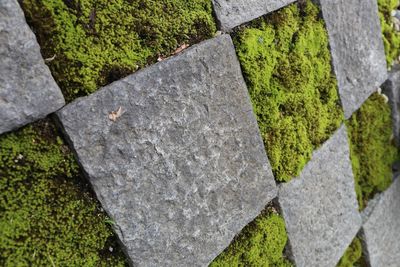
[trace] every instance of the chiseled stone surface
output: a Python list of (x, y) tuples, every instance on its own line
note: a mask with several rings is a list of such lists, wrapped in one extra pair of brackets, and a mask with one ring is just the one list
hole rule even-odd
[[(101, 203), (116, 223), (115, 228), (134, 265), (141, 266), (204, 266), (214, 259), (243, 227), (258, 215), (267, 203), (276, 196), (276, 185), (268, 162), (247, 91), (230, 35), (222, 35), (190, 48), (178, 55), (136, 73), (101, 89), (88, 97), (81, 98), (62, 109), (57, 114)], [(116, 116), (112, 122), (109, 117), (112, 110)]]
[(393, 127), (394, 134), (397, 145), (400, 146), (400, 65), (395, 65), (392, 69), (389, 74), (389, 79), (385, 82), (383, 86), (382, 85), (383, 93), (388, 97), (391, 107), (392, 111)]
[(334, 69), (338, 82), (339, 91), (346, 118), (350, 117), (375, 90), (386, 80), (387, 76), (386, 63), (377, 6), (377, 0), (319, 0), (323, 16), (328, 32)]
[(214, 9), (216, 14), (216, 16), (222, 30), (227, 31), (246, 22), (248, 22), (259, 17), (283, 7), (295, 1), (296, 0), (229, 0), (213, 0)]
[(371, 267), (398, 267), (400, 262), (400, 181), (399, 176), (387, 191), (379, 195), (379, 200), (373, 211), (369, 216), (368, 220), (363, 224), (363, 231), (368, 257)]
[(0, 0), (0, 134), (9, 131), (38, 119), (42, 118), (60, 108), (65, 104), (64, 99), (60, 90), (53, 78), (41, 55), (39, 46), (33, 33), (26, 23), (24, 15), (17, 1), (18, 0)]
[(291, 250), (291, 256), (295, 262), (297, 267), (330, 267), (335, 266), (361, 227), (361, 217), (359, 213), (354, 186), (354, 181), (349, 154), (349, 145), (344, 124), (324, 145), (313, 153), (313, 157), (305, 167), (300, 176), (287, 183), (279, 186), (278, 198), (286, 224)]

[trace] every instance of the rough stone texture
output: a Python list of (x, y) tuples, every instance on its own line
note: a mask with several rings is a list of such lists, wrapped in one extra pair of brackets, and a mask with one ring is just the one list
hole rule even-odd
[(291, 255), (297, 267), (325, 266), (330, 267), (335, 266), (361, 227), (361, 217), (359, 213), (354, 186), (354, 181), (349, 154), (349, 146), (345, 126), (344, 125), (320, 148), (314, 152), (313, 157), (305, 167), (300, 176), (285, 184), (281, 184), (279, 188), (279, 201), (285, 221), (291, 248)]
[(382, 85), (383, 93), (388, 96), (392, 111), (393, 126), (393, 130), (397, 146), (400, 146), (400, 65), (395, 65), (389, 74), (389, 79)]
[(39, 46), (33, 33), (27, 25), (21, 8), (16, 0), (0, 0), (0, 134), (9, 131), (43, 117), (59, 109), (65, 104), (64, 99), (60, 90), (53, 78), (41, 55)]
[(338, 82), (339, 91), (346, 118), (350, 117), (374, 91), (386, 80), (387, 76), (386, 63), (379, 19), (378, 16), (377, 0), (319, 0), (323, 16), (328, 32), (334, 69)]
[(400, 262), (400, 184), (400, 180), (398, 177), (388, 190), (383, 193), (379, 196), (379, 202), (375, 207), (369, 218), (363, 226), (363, 233), (368, 257), (371, 267), (398, 267)]
[[(61, 110), (57, 114), (103, 206), (116, 222), (116, 230), (133, 263), (139, 266), (202, 266), (207, 264), (229, 245), (234, 236), (248, 223), (255, 218), (268, 202), (276, 196), (276, 187), (252, 109), (249, 98), (232, 42), (228, 34), (202, 43), (185, 51), (181, 54), (145, 69), (112, 84), (87, 97), (79, 99)], [(121, 116), (114, 122), (108, 118), (110, 113), (120, 108)]]
[(216, 14), (217, 20), (219, 23), (221, 30), (227, 31), (246, 22), (248, 22), (259, 17), (283, 7), (295, 1), (295, 0), (230, 0), (213, 0), (214, 9)]

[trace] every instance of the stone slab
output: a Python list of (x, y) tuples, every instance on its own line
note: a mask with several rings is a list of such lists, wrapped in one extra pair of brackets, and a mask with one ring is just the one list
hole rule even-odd
[(267, 0), (269, 1), (261, 0), (213, 0), (213, 4), (217, 20), (222, 31), (228, 31), (235, 27), (260, 17), (285, 6), (291, 3), (295, 2), (295, 0)]
[(400, 262), (400, 181), (399, 176), (389, 188), (379, 196), (379, 200), (373, 211), (363, 226), (363, 236), (366, 247), (369, 262), (371, 267), (398, 267)]
[(393, 132), (396, 142), (397, 146), (400, 146), (400, 65), (395, 65), (390, 72), (388, 80), (384, 83), (382, 87), (382, 91), (388, 98), (389, 102), (391, 106), (392, 113), (393, 127)]
[(291, 255), (297, 267), (331, 267), (336, 265), (361, 227), (361, 217), (358, 211), (358, 205), (354, 188), (354, 181), (349, 154), (349, 145), (344, 124), (322, 147), (315, 151), (312, 158), (299, 176), (288, 183), (279, 185), (278, 198), (286, 224), (290, 246)]
[(268, 202), (276, 196), (276, 185), (268, 162), (245, 84), (230, 36), (222, 35), (193, 47), (174, 57), (156, 64), (103, 88), (90, 96), (79, 99), (67, 106), (57, 113), (64, 130), (77, 154), (80, 163), (87, 174), (102, 205), (116, 223), (115, 228), (133, 264), (139, 266), (205, 266), (229, 245), (235, 235), (248, 223), (255, 218)]
[(377, 0), (319, 0), (323, 17), (325, 21), (328, 32), (334, 69), (338, 82), (339, 91), (346, 118), (350, 117), (374, 91), (376, 91), (387, 78), (387, 73), (385, 56), (380, 24), (378, 16)]
[(24, 15), (17, 1), (18, 0), (0, 0), (0, 134), (14, 129), (41, 118), (59, 109), (65, 104), (63, 96), (59, 88), (53, 78), (41, 55), (39, 46), (36, 40), (35, 36), (26, 23)]

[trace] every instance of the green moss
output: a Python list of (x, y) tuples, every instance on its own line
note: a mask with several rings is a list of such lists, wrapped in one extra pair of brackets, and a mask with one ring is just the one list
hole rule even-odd
[(255, 266), (270, 266), (289, 267), (293, 266), (288, 260), (283, 257), (283, 253), (287, 240), (284, 219), (271, 208), (269, 208), (258, 217), (251, 223), (245, 227), (228, 248), (215, 259), (209, 266), (214, 267)]
[(117, 0), (113, 1), (103, 0), (23, 0), (23, 6), (28, 22), (32, 25), (37, 36), (45, 58), (52, 58), (55, 54), (55, 59), (48, 63), (67, 100), (70, 101), (76, 97), (94, 92), (99, 87), (125, 76), (150, 63), (156, 62), (158, 57), (169, 55), (178, 47), (184, 43), (192, 44), (213, 36), (216, 30), (212, 15), (212, 7), (211, 0), (174, 0), (156, 1), (134, 0)]
[(355, 187), (360, 209), (365, 208), (367, 201), (373, 197), (377, 192), (381, 192), (388, 188), (392, 181), (392, 165), (398, 156), (397, 150), (393, 143), (393, 136), (390, 106), (380, 94), (374, 93), (346, 123), (348, 128), (348, 133), (350, 141), (352, 166), (355, 180)]
[[(57, 134), (54, 127), (50, 121), (43, 121), (8, 134), (0, 136), (0, 266), (124, 266), (125, 262), (123, 256), (114, 243), (111, 228), (104, 222), (107, 218), (105, 214), (99, 211), (99, 206), (90, 194), (88, 189), (84, 189), (83, 185), (79, 186), (74, 178), (78, 175), (78, 167), (70, 151)], [(115, 246), (114, 254), (108, 251), (109, 246)]]
[(379, 17), (380, 19), (382, 32), (386, 57), (387, 62), (390, 67), (398, 56), (399, 56), (400, 52), (400, 33), (396, 32), (393, 26), (392, 18), (391, 14), (392, 10), (396, 10), (399, 5), (399, 0), (378, 0)]
[(363, 266), (361, 265), (362, 259), (362, 245), (361, 241), (357, 236), (352, 242), (339, 262), (337, 266), (338, 267), (348, 267)]
[(319, 10), (310, 0), (303, 4), (293, 4), (253, 23), (238, 32), (235, 41), (237, 52), (248, 86), (254, 109), (265, 145), (277, 181), (288, 181), (293, 177), (297, 176), (310, 158), (313, 150), (326, 140), (339, 126), (343, 118), (338, 96), (336, 81), (331, 70), (331, 59), (328, 47), (328, 38), (323, 21), (319, 17)]

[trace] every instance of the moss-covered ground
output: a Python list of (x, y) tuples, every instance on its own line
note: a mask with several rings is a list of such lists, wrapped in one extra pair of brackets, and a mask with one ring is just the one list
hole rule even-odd
[(47, 119), (23, 128), (15, 132), (0, 136), (0, 266), (10, 267), (19, 266), (125, 266), (125, 259), (118, 246), (110, 226), (107, 222), (108, 218), (100, 209), (90, 190), (78, 173), (78, 167), (70, 151), (56, 131), (51, 121)]
[(234, 40), (238, 55), (248, 86), (250, 95), (269, 159), (276, 179), (282, 182), (288, 181), (299, 174), (302, 169), (311, 157), (312, 151), (325, 141), (339, 126), (343, 119), (343, 115), (338, 96), (336, 79), (332, 73), (330, 53), (328, 47), (328, 38), (324, 24), (319, 15), (318, 7), (307, 0), (289, 6), (253, 22), (246, 27), (239, 29)]
[(392, 65), (395, 59), (397, 59), (400, 54), (400, 33), (395, 31), (393, 24), (393, 19), (391, 14), (392, 10), (396, 9), (400, 6), (399, 0), (378, 0), (379, 17), (380, 19), (383, 38), (385, 50), (386, 58), (389, 67)]
[(48, 65), (68, 102), (79, 96), (86, 95), (93, 92), (100, 87), (136, 71), (137, 69), (156, 62), (159, 56), (163, 57), (169, 55), (182, 44), (192, 44), (211, 37), (215, 34), (216, 28), (212, 15), (212, 7), (211, 0), (173, 0), (155, 1), (133, 0), (84, 0), (22, 0), (23, 6), (27, 20), (33, 28), (42, 49), (42, 53), (45, 58), (50, 58)]
[(271, 205), (269, 206), (252, 222), (245, 227), (238, 236), (236, 236), (231, 245), (216, 258), (210, 265), (210, 267), (236, 267), (240, 266), (253, 267), (265, 266), (288, 267), (294, 266), (285, 258), (283, 254), (287, 241), (287, 237), (284, 220)]
[(389, 105), (384, 97), (378, 93), (374, 93), (346, 123), (348, 128), (348, 135), (350, 140), (351, 156), (352, 165), (355, 181), (355, 187), (360, 209), (364, 209), (367, 203), (376, 193), (381, 192), (388, 188), (392, 181), (392, 165), (398, 158), (398, 151), (394, 144), (392, 127), (391, 110)]
[(337, 265), (337, 267), (366, 267), (368, 266), (364, 259), (363, 254), (362, 242), (360, 238), (356, 236)]

